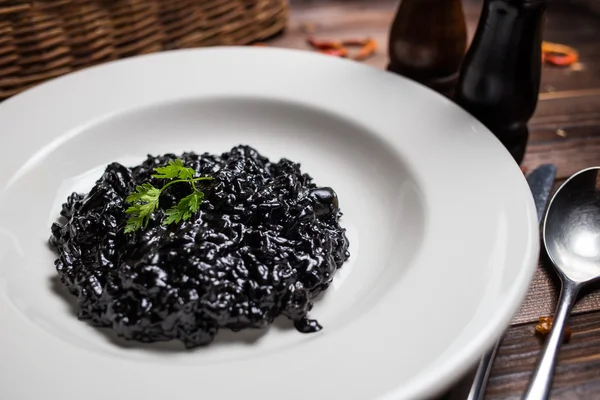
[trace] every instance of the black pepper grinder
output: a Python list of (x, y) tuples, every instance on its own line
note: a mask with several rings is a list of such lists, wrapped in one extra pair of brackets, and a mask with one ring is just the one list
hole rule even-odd
[(541, 46), (546, 4), (546, 0), (485, 0), (478, 26), (471, 46), (463, 62), (455, 94), (455, 102), (474, 116), (490, 129), (503, 144), (519, 164), (523, 161), (529, 134), (527, 124), (536, 109), (540, 83), (541, 69)]
[(459, 68), (466, 50), (467, 37), (466, 26), (461, 0), (402, 0), (397, 11), (391, 27), (388, 45), (389, 63), (387, 69), (392, 72), (405, 76), (423, 84), (447, 96), (451, 95), (457, 80)]

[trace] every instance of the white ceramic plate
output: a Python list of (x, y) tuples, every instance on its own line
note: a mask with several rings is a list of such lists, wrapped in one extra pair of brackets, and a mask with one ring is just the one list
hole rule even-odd
[[(37, 87), (1, 104), (0, 291), (0, 398), (8, 400), (35, 399), (239, 399), (415, 399), (439, 393), (468, 369), (505, 328), (523, 299), (537, 260), (539, 243), (534, 203), (521, 171), (489, 131), (448, 100), (411, 81), (357, 63), (299, 51), (251, 48), (217, 48), (201, 50), (178, 51), (129, 59), (78, 72)], [(176, 343), (145, 345), (130, 344), (75, 318), (73, 303), (55, 276), (53, 252), (46, 246), (51, 227), (68, 193), (88, 190), (107, 164), (116, 160), (132, 166), (150, 153), (193, 151), (224, 152), (239, 144), (249, 144), (271, 158), (286, 157), (299, 162), (318, 184), (333, 187), (338, 193), (351, 246), (351, 258), (339, 272), (332, 287), (311, 313), (325, 328), (317, 334), (302, 334), (277, 324), (263, 333), (221, 333), (211, 346), (188, 351)]]

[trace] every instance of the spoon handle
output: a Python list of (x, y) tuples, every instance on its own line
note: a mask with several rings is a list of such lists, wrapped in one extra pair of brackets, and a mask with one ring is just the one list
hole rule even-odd
[(557, 309), (552, 325), (551, 331), (536, 369), (527, 391), (522, 400), (548, 400), (552, 385), (552, 379), (559, 349), (564, 337), (564, 330), (568, 317), (577, 297), (580, 286), (563, 276), (562, 282), (562, 286)]

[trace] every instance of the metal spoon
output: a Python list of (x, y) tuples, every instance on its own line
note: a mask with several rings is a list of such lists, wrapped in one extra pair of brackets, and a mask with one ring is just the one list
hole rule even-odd
[(548, 399), (552, 384), (552, 379), (558, 351), (564, 336), (564, 330), (568, 316), (580, 290), (586, 285), (600, 279), (600, 167), (594, 167), (580, 171), (568, 179), (559, 189), (552, 199), (545, 217), (543, 231), (543, 240), (545, 248), (561, 281), (561, 291), (550, 334), (527, 391), (523, 399), (527, 400)]

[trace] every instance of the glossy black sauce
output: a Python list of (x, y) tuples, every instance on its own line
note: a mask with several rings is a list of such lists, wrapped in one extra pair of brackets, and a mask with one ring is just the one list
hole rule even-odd
[[(341, 214), (335, 192), (330, 188), (318, 188), (311, 177), (301, 172), (300, 165), (286, 159), (273, 163), (248, 146), (239, 146), (221, 155), (185, 153), (178, 157), (172, 153), (158, 157), (149, 156), (144, 163), (131, 169), (117, 163), (110, 164), (88, 195), (72, 194), (62, 208), (61, 215), (68, 220), (64, 225), (53, 223), (50, 242), (58, 252), (56, 267), (62, 282), (78, 300), (81, 318), (90, 320), (95, 326), (110, 327), (124, 339), (148, 342), (179, 339), (189, 348), (210, 343), (221, 327), (236, 331), (247, 328), (264, 328), (280, 315), (290, 318), (298, 330), (306, 333), (321, 330), (317, 321), (306, 319), (315, 297), (329, 286), (335, 273), (349, 256), (345, 231), (338, 223)], [(161, 225), (165, 210), (178, 202), (190, 189), (186, 183), (172, 185), (161, 197), (160, 204), (147, 228), (125, 235), (123, 231), (127, 219), (125, 199), (135, 186), (148, 181), (158, 188), (165, 182), (152, 178), (153, 169), (179, 157), (200, 176), (211, 175), (215, 180), (200, 183), (206, 197), (199, 210), (189, 221), (165, 226)]]

